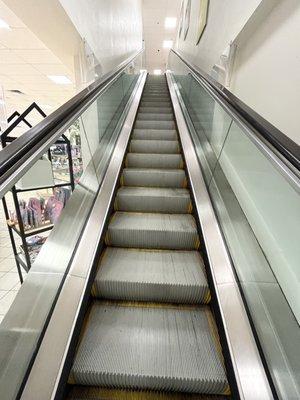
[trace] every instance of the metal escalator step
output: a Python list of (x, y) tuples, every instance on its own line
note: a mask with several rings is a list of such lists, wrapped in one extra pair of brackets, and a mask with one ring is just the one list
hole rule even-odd
[(147, 97), (142, 96), (141, 100), (142, 102), (146, 102), (151, 104), (154, 106), (155, 103), (160, 103), (165, 107), (170, 107), (171, 105), (171, 101), (169, 97), (162, 98), (159, 96), (153, 97), (145, 96)]
[(154, 102), (155, 101), (144, 101), (142, 98), (141, 100), (140, 107), (145, 107), (160, 108), (171, 107), (171, 102), (161, 102), (158, 100)]
[(109, 224), (105, 240), (106, 244), (111, 246), (131, 248), (162, 249), (170, 249), (189, 250), (198, 249), (200, 244), (195, 219), (189, 214), (169, 214), (147, 213), (115, 212)]
[(139, 112), (137, 115), (137, 120), (146, 120), (150, 121), (152, 120), (156, 121), (160, 120), (165, 121), (173, 121), (174, 119), (174, 117), (172, 113), (164, 113), (166, 114), (160, 113), (155, 113), (151, 114), (149, 113), (145, 113)]
[(185, 188), (187, 184), (186, 176), (184, 170), (180, 169), (150, 169), (128, 168), (124, 168), (122, 173), (121, 180), (121, 184), (126, 186), (153, 187)]
[(161, 169), (165, 168), (170, 169), (174, 169), (183, 168), (183, 160), (181, 154), (164, 154), (163, 156), (160, 154), (132, 153), (128, 153), (126, 157), (125, 163), (126, 167), (137, 168), (154, 168)]
[(93, 296), (108, 299), (130, 301), (165, 302), (195, 304), (207, 303), (210, 299), (210, 294), (204, 270), (204, 264), (198, 251), (156, 251), (116, 248), (109, 247), (105, 251), (102, 257), (96, 277), (93, 286)]
[(157, 114), (161, 114), (159, 113), (165, 114), (172, 113), (172, 108), (170, 107), (160, 107), (162, 108), (154, 107), (142, 107), (142, 105), (139, 109), (139, 112), (144, 113)]
[(167, 95), (162, 95), (159, 94), (155, 95), (143, 95), (142, 97), (142, 101), (151, 101), (149, 102), (157, 101), (166, 102), (170, 102), (170, 97)]
[(145, 153), (168, 154), (173, 154), (180, 153), (180, 148), (179, 143), (177, 140), (173, 141), (169, 140), (166, 141), (162, 140), (131, 140), (130, 144), (129, 145), (129, 152), (138, 153)]
[(222, 394), (227, 390), (228, 386), (226, 375), (219, 350), (219, 345), (215, 336), (216, 332), (212, 327), (214, 323), (212, 315), (207, 306), (191, 308), (161, 307), (138, 307), (94, 302), (91, 308), (84, 335), (78, 349), (71, 373), (71, 377), (75, 384), (146, 390), (180, 391), (184, 392), (210, 394)]
[(126, 390), (110, 388), (87, 386), (72, 386), (68, 394), (67, 400), (228, 400), (228, 397), (224, 396), (216, 395), (203, 395), (188, 393), (173, 393), (169, 392), (147, 391), (140, 391)]
[(173, 121), (143, 121), (137, 120), (134, 127), (138, 129), (175, 129), (175, 122)]
[(143, 187), (127, 187), (119, 187), (115, 201), (115, 210), (134, 212), (148, 212), (171, 213), (179, 214), (190, 213), (192, 212), (192, 203), (188, 189), (151, 188)]
[(132, 139), (153, 140), (177, 140), (178, 137), (175, 129), (173, 130), (169, 129), (165, 130), (159, 129), (160, 130), (154, 129), (133, 129)]
[(143, 92), (143, 96), (160, 95), (166, 96), (170, 96), (169, 91), (167, 89), (163, 88), (159, 88), (155, 89), (145, 88), (145, 90)]

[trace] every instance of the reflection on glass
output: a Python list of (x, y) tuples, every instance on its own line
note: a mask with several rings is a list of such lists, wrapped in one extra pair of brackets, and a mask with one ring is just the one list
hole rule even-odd
[[(170, 56), (170, 66), (195, 130), (192, 135), (199, 161), (202, 167), (210, 195), (247, 304), (270, 372), (279, 398), (284, 399), (300, 399), (300, 331), (299, 327), (300, 317), (300, 271), (299, 267), (300, 253), (299, 239), (300, 235), (300, 182), (295, 176), (291, 179), (242, 129), (194, 78), (188, 78), (190, 71), (174, 53)], [(186, 81), (190, 82), (191, 87), (187, 88)]]

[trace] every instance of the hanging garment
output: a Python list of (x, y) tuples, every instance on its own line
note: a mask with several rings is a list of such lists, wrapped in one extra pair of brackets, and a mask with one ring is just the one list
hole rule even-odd
[(51, 224), (52, 223), (55, 224), (63, 208), (63, 203), (59, 200), (54, 197), (56, 196), (51, 196), (47, 201), (45, 208), (45, 220), (49, 220)]

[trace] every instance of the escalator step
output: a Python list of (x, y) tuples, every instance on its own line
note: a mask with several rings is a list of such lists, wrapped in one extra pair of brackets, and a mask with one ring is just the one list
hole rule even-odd
[(156, 121), (160, 120), (165, 121), (173, 121), (174, 119), (174, 117), (172, 113), (145, 113), (139, 112), (137, 115), (137, 120), (148, 120), (148, 121), (152, 120)]
[(156, 101), (146, 101), (142, 99), (141, 100), (140, 106), (142, 107), (146, 107), (159, 108), (171, 107), (171, 102), (160, 102), (159, 99)]
[(161, 130), (153, 129), (155, 130), (147, 129), (134, 129), (133, 132), (132, 139), (154, 140), (177, 140), (177, 134), (176, 130), (172, 130), (168, 129), (169, 130), (165, 130), (159, 129)]
[(169, 140), (166, 141), (162, 140), (131, 140), (129, 147), (129, 152), (140, 153), (173, 154), (180, 153), (180, 148), (179, 143), (177, 140), (173, 141)]
[(169, 251), (145, 250), (114, 248), (108, 247), (105, 251), (101, 259), (98, 272), (93, 287), (93, 295), (100, 298), (130, 301), (166, 302), (196, 304), (207, 303), (210, 299), (210, 294), (204, 270), (204, 265), (199, 252), (195, 251)]
[(161, 168), (174, 169), (183, 168), (183, 160), (181, 154), (164, 154), (163, 156), (160, 154), (131, 153), (128, 153), (126, 157), (125, 163), (126, 167), (137, 168), (155, 168), (159, 169)]
[(168, 90), (164, 88), (157, 88), (149, 89), (151, 88), (146, 88), (143, 93), (143, 98), (145, 95), (145, 97), (149, 96), (156, 95), (170, 96)]
[(72, 386), (67, 398), (67, 400), (228, 400), (228, 397), (224, 396), (216, 395), (203, 395), (187, 393), (172, 393), (168, 392), (164, 393), (163, 392), (138, 391), (114, 389), (106, 388), (102, 387)]
[(115, 202), (115, 210), (134, 212), (148, 212), (171, 213), (179, 214), (190, 213), (192, 212), (192, 205), (190, 195), (187, 189), (154, 188), (140, 187), (129, 187), (122, 187), (118, 190)]
[(222, 394), (228, 390), (227, 381), (211, 312), (207, 306), (178, 308), (174, 306), (157, 307), (127, 306), (94, 302), (90, 311), (84, 335), (78, 349), (71, 373), (71, 379), (75, 384), (147, 390), (181, 391), (185, 392), (209, 394)]
[(187, 182), (186, 178), (185, 171), (181, 169), (146, 169), (124, 168), (121, 178), (121, 184), (126, 186), (153, 187), (185, 188), (187, 186)]
[(175, 122), (173, 121), (141, 121), (137, 120), (135, 123), (135, 128), (140, 129), (175, 129)]
[(139, 110), (139, 112), (143, 113), (147, 113), (154, 114), (152, 113), (159, 114), (167, 114), (172, 113), (172, 108), (170, 107), (154, 108), (156, 107), (140, 107)]
[(173, 214), (141, 213), (115, 212), (109, 224), (105, 240), (107, 245), (119, 247), (145, 248), (191, 250), (199, 248), (199, 238), (196, 223), (193, 217), (189, 214)]

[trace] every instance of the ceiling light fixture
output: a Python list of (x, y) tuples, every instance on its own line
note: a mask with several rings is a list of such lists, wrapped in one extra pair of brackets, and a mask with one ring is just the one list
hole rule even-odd
[(0, 28), (5, 29), (10, 29), (10, 27), (4, 20), (0, 19)]
[(67, 77), (63, 75), (47, 75), (47, 77), (55, 83), (58, 84), (70, 84), (72, 83), (70, 79)]
[(171, 29), (169, 28), (174, 28), (176, 27), (177, 19), (178, 18), (172, 17), (166, 17), (165, 20), (165, 28)]
[(161, 75), (162, 72), (161, 69), (154, 69), (153, 72), (154, 75)]
[(167, 48), (168, 49), (172, 48), (173, 44), (173, 40), (164, 40), (163, 43), (163, 48)]

